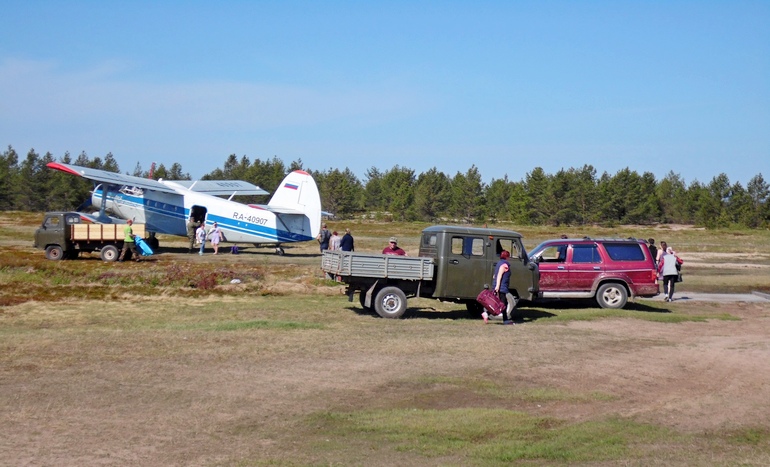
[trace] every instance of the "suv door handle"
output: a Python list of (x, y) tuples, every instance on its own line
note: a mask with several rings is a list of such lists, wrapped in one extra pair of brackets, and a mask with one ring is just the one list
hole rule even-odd
[(598, 271), (601, 270), (601, 267), (596, 266), (594, 267), (593, 268), (593, 269)]
[(451, 264), (459, 264), (459, 261), (455, 259), (451, 260), (448, 262)]
[(558, 266), (557, 269), (562, 270), (566, 269), (565, 266)]

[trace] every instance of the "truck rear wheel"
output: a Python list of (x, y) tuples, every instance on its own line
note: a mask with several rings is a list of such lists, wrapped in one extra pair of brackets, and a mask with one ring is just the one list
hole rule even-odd
[(601, 308), (616, 309), (621, 309), (627, 304), (627, 293), (623, 284), (617, 283), (605, 283), (599, 287), (596, 296), (596, 300)]
[(401, 318), (406, 311), (407, 305), (407, 300), (403, 291), (396, 287), (383, 287), (376, 295), (374, 306), (376, 312), (383, 318)]
[(47, 259), (52, 260), (60, 260), (63, 258), (64, 254), (62, 247), (58, 245), (51, 245), (46, 248), (45, 253)]
[(109, 245), (102, 248), (100, 255), (103, 261), (112, 262), (116, 261), (119, 256), (118, 248), (112, 245)]

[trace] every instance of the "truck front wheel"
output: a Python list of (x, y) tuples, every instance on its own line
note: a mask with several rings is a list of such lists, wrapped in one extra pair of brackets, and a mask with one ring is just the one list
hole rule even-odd
[(100, 255), (102, 260), (108, 262), (113, 262), (117, 260), (119, 253), (117, 247), (112, 245), (108, 245), (101, 249)]
[(47, 259), (52, 260), (61, 260), (64, 255), (62, 247), (58, 245), (51, 245), (46, 248), (45, 253)]
[(402, 317), (406, 310), (407, 306), (407, 300), (403, 291), (396, 287), (385, 287), (378, 292), (375, 299), (374, 307), (376, 312), (383, 318), (398, 318)]

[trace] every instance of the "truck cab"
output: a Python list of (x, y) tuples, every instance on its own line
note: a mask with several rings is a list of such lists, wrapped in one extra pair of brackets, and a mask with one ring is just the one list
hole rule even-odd
[(519, 233), (509, 230), (439, 225), (423, 229), (418, 256), (435, 258), (436, 272), (432, 296), (436, 298), (461, 300), (472, 305), (468, 308), (475, 307), (475, 299), (481, 290), (487, 287), (493, 288), (492, 279), (493, 272), (503, 250), (510, 252), (509, 264), (511, 268), (510, 288), (514, 296), (530, 301), (536, 299), (538, 294), (539, 272), (535, 264), (530, 262)]
[(45, 214), (41, 227), (36, 230), (34, 237), (34, 247), (46, 250), (46, 258), (55, 260), (77, 256), (77, 251), (73, 250), (70, 240), (71, 226), (79, 224), (83, 221), (78, 213), (70, 212), (51, 212)]

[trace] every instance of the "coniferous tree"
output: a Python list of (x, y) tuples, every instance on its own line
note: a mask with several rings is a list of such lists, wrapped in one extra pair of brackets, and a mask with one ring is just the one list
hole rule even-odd
[(434, 167), (427, 172), (420, 174), (417, 180), (415, 188), (414, 201), (415, 210), (418, 218), (425, 221), (434, 221), (446, 213), (449, 204), (451, 193), (451, 186), (449, 178), (435, 167)]

